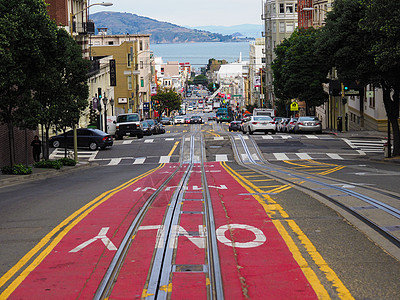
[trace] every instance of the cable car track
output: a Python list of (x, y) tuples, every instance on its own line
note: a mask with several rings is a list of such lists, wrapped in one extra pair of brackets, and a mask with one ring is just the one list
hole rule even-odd
[(144, 219), (149, 208), (157, 197), (165, 188), (168, 184), (180, 172), (184, 172), (170, 200), (164, 216), (161, 233), (158, 237), (145, 289), (147, 299), (166, 299), (171, 297), (171, 290), (165, 287), (170, 285), (172, 281), (172, 273), (180, 271), (181, 266), (174, 265), (175, 248), (169, 246), (178, 243), (176, 231), (182, 213), (182, 206), (187, 197), (188, 184), (191, 176), (200, 165), (201, 175), (201, 185), (203, 208), (204, 232), (199, 229), (199, 237), (204, 239), (206, 257), (204, 266), (186, 266), (186, 269), (194, 268), (198, 272), (205, 272), (208, 283), (206, 287), (208, 299), (223, 299), (223, 288), (217, 244), (216, 231), (210, 194), (205, 173), (205, 151), (203, 135), (199, 130), (200, 126), (192, 126), (192, 131), (182, 137), (181, 160), (180, 165), (168, 178), (148, 199), (130, 226), (123, 240), (97, 290), (94, 299), (106, 299), (111, 296), (116, 283), (127, 253), (131, 247), (133, 238), (137, 233)]

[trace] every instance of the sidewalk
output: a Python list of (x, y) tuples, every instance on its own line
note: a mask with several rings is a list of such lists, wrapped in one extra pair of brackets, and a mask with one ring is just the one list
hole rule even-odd
[(26, 175), (7, 175), (0, 173), (0, 188), (5, 187), (16, 185), (22, 183), (28, 182), (36, 180), (49, 178), (69, 173), (72, 173), (77, 171), (95, 166), (96, 164), (83, 163), (79, 163), (75, 166), (63, 166), (60, 170), (52, 169), (40, 168), (36, 168), (32, 166), (32, 174)]

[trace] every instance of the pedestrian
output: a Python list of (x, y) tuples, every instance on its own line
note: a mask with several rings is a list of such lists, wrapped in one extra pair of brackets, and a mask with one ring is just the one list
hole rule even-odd
[(40, 141), (38, 136), (36, 134), (34, 138), (34, 139), (31, 143), (32, 148), (33, 146), (33, 155), (35, 163), (40, 161), (41, 147), (42, 147), (41, 141)]

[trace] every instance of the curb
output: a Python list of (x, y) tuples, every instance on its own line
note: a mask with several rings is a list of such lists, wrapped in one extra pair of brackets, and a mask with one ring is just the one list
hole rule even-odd
[[(61, 175), (75, 172), (79, 170), (86, 169), (97, 166), (97, 163), (79, 163), (75, 166), (63, 166), (60, 170), (52, 169), (42, 169), (38, 173), (34, 173), (27, 175), (4, 175), (0, 174), (0, 188), (12, 186), (27, 182), (30, 182), (42, 179), (59, 176)], [(34, 166), (32, 170), (35, 170)]]

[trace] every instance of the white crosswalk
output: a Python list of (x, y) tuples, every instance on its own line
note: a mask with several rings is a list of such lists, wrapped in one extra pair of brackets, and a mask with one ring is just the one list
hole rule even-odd
[[(78, 159), (82, 159), (84, 160), (88, 159), (89, 160), (94, 159), (99, 151), (98, 150), (94, 151), (86, 151), (78, 150), (77, 155), (78, 153)], [(52, 160), (60, 159), (65, 157), (65, 150), (62, 148), (57, 148), (49, 155), (49, 159)], [(69, 149), (67, 151), (67, 157), (72, 157), (73, 159), (73, 150)]]
[(385, 150), (383, 150), (383, 145), (388, 141), (384, 140), (369, 140), (357, 139), (359, 140), (353, 139), (343, 139), (351, 148), (356, 149), (361, 153), (361, 152), (366, 153), (381, 153)]

